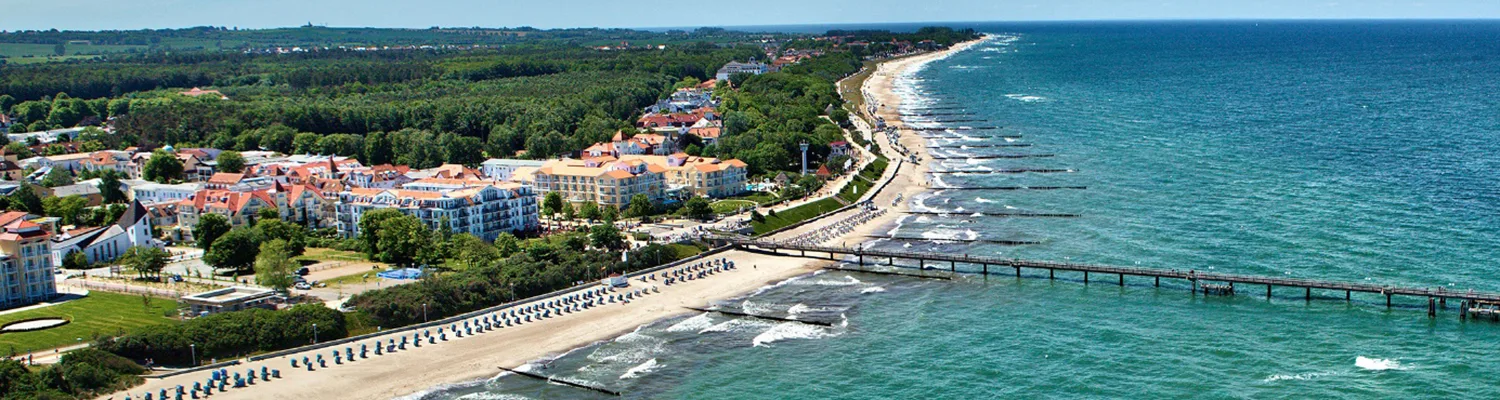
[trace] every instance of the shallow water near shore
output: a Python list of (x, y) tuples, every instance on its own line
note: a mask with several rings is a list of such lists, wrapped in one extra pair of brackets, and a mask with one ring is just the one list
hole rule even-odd
[[(916, 71), (899, 83), (910, 104), (957, 106), (1031, 148), (933, 149), (935, 155), (1047, 153), (1052, 158), (943, 161), (933, 169), (1072, 168), (1072, 173), (937, 176), (936, 184), (951, 186), (1088, 186), (1083, 190), (1030, 191), (938, 190), (910, 199), (919, 210), (952, 211), (951, 215), (908, 216), (891, 228), (901, 237), (1039, 241), (1037, 245), (1008, 246), (920, 241), (880, 241), (875, 247), (1369, 282), (1500, 291), (1500, 115), (1494, 95), (1500, 88), (1500, 23), (1226, 23), (999, 25), (982, 29), (1002, 36)], [(1122, 288), (1113, 276), (1095, 276), (1087, 285), (1071, 274), (1010, 276), (1003, 274), (943, 281), (837, 272), (802, 277), (723, 303), (722, 307), (830, 323), (828, 327), (707, 314), (655, 322), (627, 335), (535, 364), (542, 373), (623, 392), (626, 398), (698, 399), (1079, 398), (1497, 398), (1499, 323), (1459, 321), (1452, 303), (1433, 320), (1414, 302), (1387, 310), (1376, 295), (1317, 292), (1308, 302), (1300, 289), (1282, 288), (1269, 301), (1258, 287), (1234, 297), (1193, 296), (1182, 283), (1129, 278)], [(601, 394), (505, 374), (495, 379), (441, 388), (415, 397), (438, 399), (533, 398), (608, 398)], [(1079, 218), (1006, 218), (971, 216), (975, 212), (1077, 213)], [(973, 138), (964, 143), (1005, 143), (1002, 138)]]

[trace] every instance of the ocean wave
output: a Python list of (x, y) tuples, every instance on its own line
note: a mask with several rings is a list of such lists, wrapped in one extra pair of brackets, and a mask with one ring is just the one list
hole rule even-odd
[(824, 328), (807, 324), (792, 322), (785, 322), (777, 325), (753, 338), (751, 343), (755, 347), (763, 347), (776, 342), (791, 339), (818, 339), (832, 336), (833, 335)]
[(1355, 366), (1367, 370), (1403, 370), (1409, 368), (1402, 365), (1399, 361), (1392, 359), (1387, 359), (1369, 358), (1362, 356), (1358, 356), (1355, 362)]
[(653, 358), (627, 370), (624, 374), (620, 375), (619, 379), (632, 379), (644, 374), (654, 371), (660, 367), (656, 358)]
[(1337, 375), (1339, 373), (1335, 371), (1327, 371), (1323, 372), (1316, 372), (1296, 374), (1278, 374), (1272, 375), (1263, 380), (1266, 383), (1286, 380), (1309, 380), (1327, 376)]
[[(741, 303), (740, 307), (743, 312), (751, 314), (761, 314), (769, 312), (778, 311), (780, 307), (778, 307), (774, 304), (770, 304), (755, 302), (748, 299)], [(800, 280), (795, 284), (804, 284), (805, 280)]]
[(698, 333), (738, 332), (747, 329), (765, 327), (771, 324), (760, 320), (740, 318), (741, 319), (733, 319), (713, 326), (702, 330)]
[(479, 392), (477, 393), (472, 393), (461, 396), (455, 398), (455, 400), (528, 400), (532, 398), (516, 394), (502, 393)]
[(692, 332), (701, 331), (714, 325), (712, 319), (708, 313), (703, 313), (679, 322), (665, 329), (668, 332)]
[(995, 203), (995, 201), (983, 198), (984, 197), (976, 197), (975, 200), (976, 203)]
[(976, 231), (968, 229), (963, 230), (947, 229), (932, 229), (921, 233), (921, 238), (931, 240), (947, 240), (951, 241), (960, 240), (974, 240), (979, 236)]
[(862, 289), (860, 293), (865, 294), (877, 293), (886, 292), (886, 289), (883, 287), (876, 286)]
[(1010, 99), (1025, 102), (1041, 102), (1049, 100), (1048, 98), (1042, 96), (1022, 94), (1005, 94), (1004, 96)]

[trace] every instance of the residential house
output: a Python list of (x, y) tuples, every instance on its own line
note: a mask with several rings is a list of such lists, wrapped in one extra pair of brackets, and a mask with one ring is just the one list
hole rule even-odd
[(82, 170), (91, 171), (115, 171), (127, 177), (136, 177), (134, 169), (131, 164), (131, 153), (124, 151), (105, 150), (88, 153), (88, 158), (81, 161), (81, 166)]
[(849, 143), (845, 141), (837, 141), (829, 144), (830, 148), (829, 157), (843, 156), (851, 156), (851, 149)]
[(98, 187), (100, 179), (94, 179), (78, 182), (73, 184), (48, 188), (41, 188), (44, 193), (50, 196), (61, 197), (78, 196), (86, 199), (89, 207), (101, 205), (103, 201), (102, 194)]
[(218, 214), (225, 217), (229, 221), (230, 225), (235, 227), (249, 225), (261, 208), (276, 208), (275, 199), (270, 196), (269, 191), (265, 190), (242, 192), (223, 190), (204, 189), (197, 192), (190, 198), (177, 202), (178, 218), (179, 226), (190, 230), (204, 214)]
[(204, 188), (205, 184), (200, 182), (193, 182), (177, 184), (161, 184), (140, 180), (127, 180), (121, 182), (129, 188), (125, 192), (128, 198), (148, 205), (162, 203), (172, 203), (187, 199)]
[(42, 225), (29, 221), (31, 215), (23, 212), (7, 212), (0, 215), (0, 309), (17, 307), (51, 299), (56, 293), (56, 282), (49, 243), (52, 233), (43, 229)]
[(714, 198), (729, 197), (741, 194), (746, 190), (748, 164), (736, 159), (722, 160), (716, 158), (691, 156), (684, 153), (677, 153), (669, 156), (621, 156), (619, 161), (630, 162), (641, 162), (662, 167), (668, 192), (677, 193), (681, 195), (691, 194), (696, 196)]
[(53, 264), (61, 266), (65, 257), (74, 252), (82, 252), (90, 264), (112, 262), (122, 255), (131, 247), (140, 246), (161, 248), (162, 244), (152, 238), (151, 213), (139, 202), (132, 202), (115, 224), (102, 227), (94, 227), (75, 229), (52, 237), (50, 250)]

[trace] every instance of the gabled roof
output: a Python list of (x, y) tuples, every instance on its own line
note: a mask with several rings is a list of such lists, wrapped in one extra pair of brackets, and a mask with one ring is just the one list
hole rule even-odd
[(149, 218), (150, 214), (148, 210), (138, 201), (132, 201), (126, 210), (121, 216), (116, 224), (122, 228), (127, 228), (134, 225), (140, 221), (140, 220)]

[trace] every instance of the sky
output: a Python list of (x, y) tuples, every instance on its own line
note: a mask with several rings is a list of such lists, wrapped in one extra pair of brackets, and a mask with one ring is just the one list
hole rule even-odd
[(508, 27), (529, 26), (541, 28), (604, 27), (642, 28), (655, 27), (825, 24), (907, 22), (1094, 20), (1183, 19), (1500, 19), (1500, 1), (1494, 0), (753, 0), (731, 1), (598, 0), (47, 0), (0, 0), (0, 31), (37, 29), (96, 30), (214, 26), (257, 28), (298, 26), (309, 23), (341, 27)]

